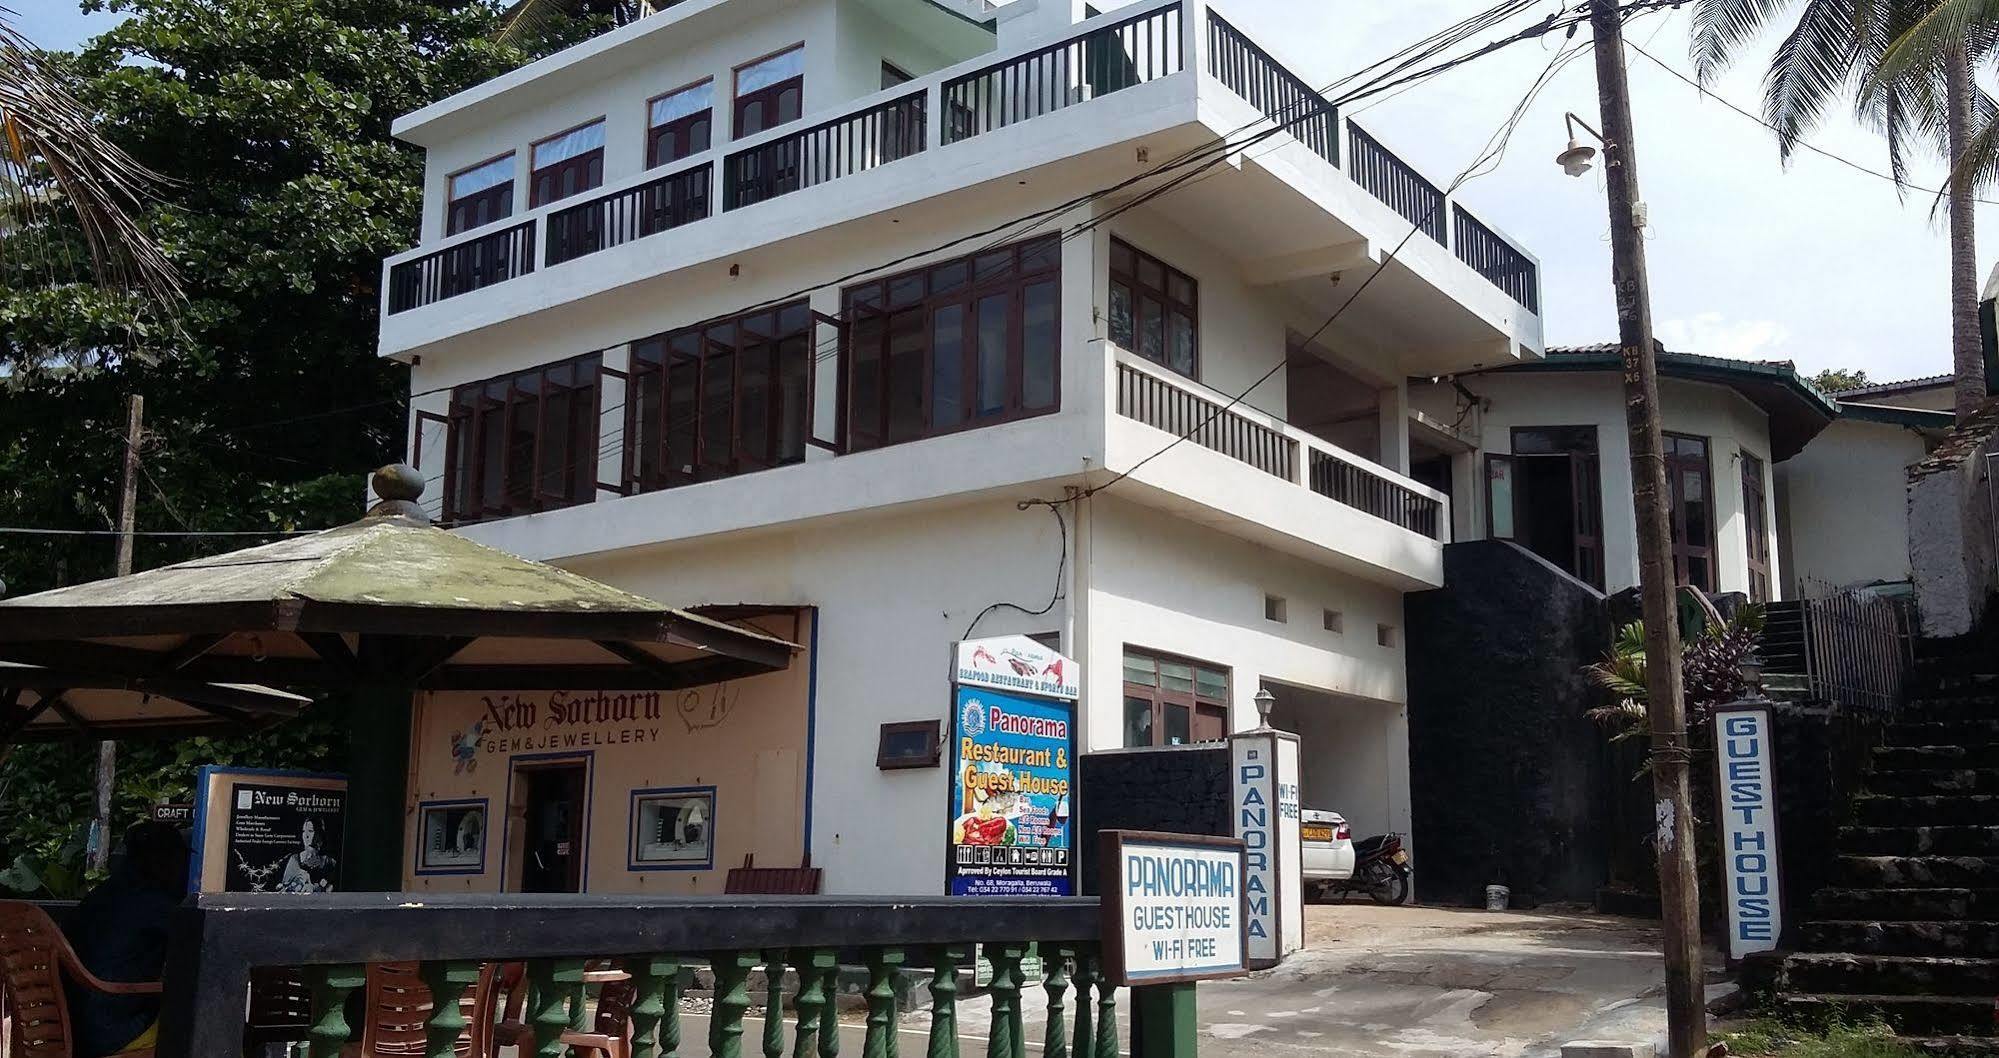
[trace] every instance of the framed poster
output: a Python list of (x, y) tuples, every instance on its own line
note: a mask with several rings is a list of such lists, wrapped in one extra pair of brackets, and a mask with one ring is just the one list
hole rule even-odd
[(636, 790), (632, 792), (630, 870), (710, 870), (713, 864), (715, 805), (715, 786), (702, 786)]
[(1074, 750), (1074, 704), (1069, 701), (1038, 698), (981, 686), (957, 686), (955, 692), (947, 841), (947, 891), (952, 895), (993, 896), (1003, 895), (1068, 896), (1074, 892), (1071, 870), (1071, 803)]
[(488, 800), (480, 799), (424, 802), (419, 805), (419, 846), (417, 851), (415, 873), (420, 876), (484, 874), (489, 813)]
[(202, 767), (197, 780), (193, 874), (198, 892), (275, 892), (303, 894), (339, 891), (347, 782), (343, 776), (293, 772)]

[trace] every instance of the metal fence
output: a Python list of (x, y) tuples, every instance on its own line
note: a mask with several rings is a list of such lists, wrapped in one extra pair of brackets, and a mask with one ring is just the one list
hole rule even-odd
[(1809, 700), (1845, 709), (1882, 713), (1893, 713), (1903, 704), (1913, 657), (1913, 622), (1906, 602), (1836, 587), (1805, 577), (1800, 582), (1801, 598), (1769, 604), (1763, 646), (1768, 675), (1792, 678), (1788, 681)]

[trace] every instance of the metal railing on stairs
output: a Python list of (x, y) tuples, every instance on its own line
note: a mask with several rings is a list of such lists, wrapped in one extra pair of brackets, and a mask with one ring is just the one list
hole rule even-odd
[(1802, 598), (1768, 603), (1762, 644), (1766, 681), (1774, 693), (1800, 696), (1807, 701), (1860, 712), (1892, 714), (1904, 704), (1913, 657), (1914, 635), (1910, 609), (1905, 601), (1835, 587), (1801, 577)]

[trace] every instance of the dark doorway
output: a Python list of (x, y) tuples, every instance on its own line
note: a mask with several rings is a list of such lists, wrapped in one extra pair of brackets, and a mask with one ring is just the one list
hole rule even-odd
[(1453, 488), (1452, 457), (1450, 453), (1438, 451), (1411, 441), (1409, 477), (1422, 484), (1443, 493), (1455, 507), (1456, 501)]
[(1601, 497), (1596, 428), (1592, 426), (1513, 428), (1511, 454), (1487, 456), (1490, 536), (1501, 539), (1511, 539), (1574, 576), (1601, 590), (1604, 586)]
[(525, 893), (574, 893), (582, 891), (584, 858), (587, 850), (585, 811), (587, 767), (579, 762), (517, 769), (515, 799), (523, 817), (523, 839), (519, 891)]

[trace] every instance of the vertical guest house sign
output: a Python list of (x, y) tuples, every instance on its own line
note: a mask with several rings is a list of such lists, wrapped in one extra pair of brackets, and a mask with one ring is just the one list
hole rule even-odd
[(1772, 716), (1769, 706), (1748, 704), (1717, 707), (1713, 719), (1717, 735), (1717, 779), (1730, 959), (1776, 948), (1783, 930)]
[(1075, 745), (1075, 702), (1081, 689), (1077, 663), (1023, 635), (959, 642), (954, 649), (950, 773), (948, 777), (946, 884), (948, 894), (975, 896), (1072, 896), (1071, 814)]

